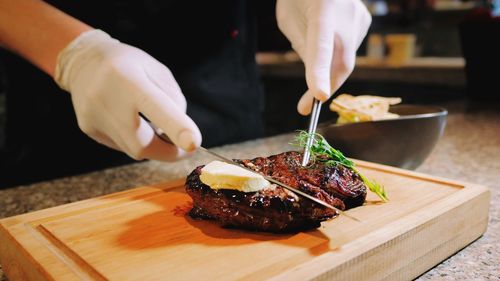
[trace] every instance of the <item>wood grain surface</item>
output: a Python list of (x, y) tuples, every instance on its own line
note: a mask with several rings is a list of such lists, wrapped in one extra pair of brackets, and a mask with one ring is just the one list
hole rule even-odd
[(473, 241), (485, 232), (488, 220), (489, 192), (487, 187), (429, 176), (381, 165), (357, 161), (360, 170), (386, 187), (390, 199), (390, 203), (382, 203), (370, 193), (365, 204), (347, 212), (363, 222), (359, 223), (343, 216), (323, 223), (317, 230), (294, 234), (282, 235), (222, 228), (211, 222), (190, 219), (186, 214), (192, 203), (183, 186), (184, 180), (144, 187), (0, 220), (0, 262), (10, 280), (309, 280), (404, 280), (414, 278)]

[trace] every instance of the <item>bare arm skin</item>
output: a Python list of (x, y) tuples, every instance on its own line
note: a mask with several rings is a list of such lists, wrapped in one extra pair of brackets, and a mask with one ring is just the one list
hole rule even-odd
[[(195, 123), (186, 113), (186, 101), (176, 80), (167, 67), (140, 49), (120, 42), (103, 31), (91, 27), (40, 0), (0, 0), (0, 45), (18, 54), (51, 76), (59, 87), (70, 93), (78, 124), (82, 131), (99, 143), (124, 152), (134, 159), (154, 159), (164, 161), (173, 161), (194, 150), (201, 145), (201, 133)], [(139, 113), (144, 115), (167, 134), (174, 144), (163, 142)]]
[(48, 74), (53, 77), (55, 69), (57, 56), (66, 45), (83, 32), (93, 28), (64, 13), (44, 2), (39, 0), (0, 0), (0, 45), (5, 48), (18, 54), (29, 61)]

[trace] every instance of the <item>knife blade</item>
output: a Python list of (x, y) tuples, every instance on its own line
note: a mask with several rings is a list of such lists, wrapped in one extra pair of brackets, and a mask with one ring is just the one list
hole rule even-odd
[(340, 214), (356, 221), (360, 222), (360, 220), (354, 217), (347, 214), (341, 210), (321, 200), (306, 193), (288, 185), (274, 179), (268, 176), (260, 174), (253, 170), (245, 166), (235, 162), (210, 150), (203, 147), (199, 147), (199, 149), (221, 160), (226, 163), (234, 165), (261, 176), (268, 181), (275, 184), (280, 186), (296, 194), (300, 195), (321, 205), (334, 210)]
[[(299, 190), (295, 188), (280, 182), (268, 176), (260, 174), (255, 171), (221, 155), (201, 146), (200, 145), (199, 149), (221, 160), (226, 163), (237, 166), (244, 169), (261, 176), (268, 181), (275, 184), (280, 186), (292, 192), (308, 199), (314, 202), (331, 209), (336, 211), (339, 214), (347, 217), (358, 222), (362, 222), (360, 220), (354, 217), (347, 214), (341, 210), (319, 199)], [(159, 128), (152, 123), (148, 122), (154, 131), (157, 136), (164, 141), (168, 143), (173, 144), (169, 137)]]

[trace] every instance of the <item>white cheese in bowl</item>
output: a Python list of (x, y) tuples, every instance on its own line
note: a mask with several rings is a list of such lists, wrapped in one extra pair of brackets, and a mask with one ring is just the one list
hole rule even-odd
[(269, 186), (271, 184), (264, 177), (256, 173), (253, 173), (235, 165), (234, 165), (219, 161), (212, 161), (201, 169), (200, 181), (213, 189), (231, 189), (246, 192), (255, 192)]

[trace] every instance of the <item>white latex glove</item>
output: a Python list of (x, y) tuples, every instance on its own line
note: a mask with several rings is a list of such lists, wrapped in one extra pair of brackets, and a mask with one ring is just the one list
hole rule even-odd
[(280, 29), (292, 44), (292, 48), (297, 52), (305, 64), (306, 80), (309, 90), (303, 95), (298, 104), (298, 112), (303, 115), (310, 114), (312, 103), (314, 97), (324, 102), (341, 86), (352, 72), (355, 64), (356, 52), (366, 35), (371, 22), (371, 16), (364, 4), (359, 0), (278, 0), (276, 8), (277, 23)]
[[(92, 30), (82, 34), (68, 45), (58, 56), (55, 79), (61, 88), (71, 93), (72, 100), (79, 126), (83, 132), (98, 142), (107, 146), (124, 152), (134, 159), (152, 159), (170, 161), (179, 158), (187, 151), (192, 151), (201, 144), (201, 133), (195, 124), (186, 114), (186, 101), (177, 83), (168, 68), (140, 49), (122, 43), (100, 30)], [(175, 145), (168, 144), (159, 139), (146, 121), (139, 116), (139, 111), (154, 124), (166, 133)]]

